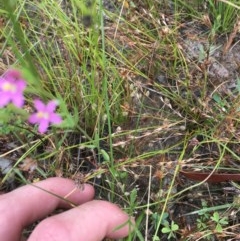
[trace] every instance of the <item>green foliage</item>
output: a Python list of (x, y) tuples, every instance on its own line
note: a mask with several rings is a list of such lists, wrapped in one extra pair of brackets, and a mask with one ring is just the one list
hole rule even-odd
[[(197, 227), (199, 231), (204, 231), (209, 230), (209, 224), (211, 221), (214, 222), (214, 229), (213, 231), (220, 233), (224, 232), (223, 231), (223, 227), (227, 226), (228, 224), (228, 217), (221, 217), (218, 211), (214, 211), (212, 215), (210, 211), (206, 211), (208, 210), (206, 201), (202, 200), (202, 205), (203, 209), (198, 212), (199, 218), (197, 218)], [(210, 239), (210, 236), (209, 237)]]
[[(154, 226), (155, 230), (157, 227), (158, 223), (160, 220), (161, 215), (158, 213), (156, 212), (151, 215), (152, 222)], [(164, 223), (168, 224), (167, 217), (168, 219), (169, 214), (165, 212), (164, 212), (162, 217), (161, 224), (165, 225), (164, 224)]]
[(175, 238), (176, 238), (176, 234), (175, 233), (179, 230), (179, 226), (173, 221), (172, 220), (170, 225), (169, 222), (165, 222), (162, 224), (166, 227), (163, 227), (161, 231), (163, 232), (161, 233), (165, 233), (168, 234), (168, 239)]
[[(164, 234), (168, 234), (168, 239), (175, 238), (176, 238), (176, 233), (179, 229), (179, 226), (173, 221), (172, 220), (170, 224), (168, 220), (169, 214), (165, 212), (162, 216), (161, 225), (164, 226), (161, 230), (162, 233)], [(158, 215), (160, 214), (156, 212), (151, 215), (152, 223), (153, 224), (155, 229), (156, 229), (160, 220), (161, 215)], [(159, 237), (155, 237), (154, 241), (160, 240), (160, 238)]]
[(15, 132), (16, 130), (25, 126), (24, 120), (27, 118), (26, 112), (22, 109), (16, 107), (11, 104), (6, 108), (4, 108), (0, 109), (0, 135), (6, 135), (13, 131)]
[(202, 210), (198, 212), (198, 215), (201, 217), (197, 218), (197, 226), (199, 230), (204, 230), (208, 227), (207, 222), (210, 218), (210, 214), (209, 212), (205, 212), (204, 209), (207, 208), (207, 202), (204, 200), (202, 200), (202, 204), (203, 212)]
[[(25, 66), (24, 70), (24, 74), (29, 80), (28, 96), (33, 93), (42, 99), (48, 100), (53, 97), (61, 99), (60, 107), (63, 111), (64, 122), (61, 127), (72, 129), (81, 129), (84, 124), (86, 130), (93, 130), (96, 125), (100, 127), (99, 131), (101, 136), (106, 124), (106, 116), (116, 123), (120, 123), (124, 120), (121, 109), (122, 95), (123, 90), (121, 80), (116, 76), (117, 72), (111, 62), (107, 60), (103, 50), (106, 46), (98, 44), (101, 38), (101, 31), (95, 31), (96, 23), (99, 27), (101, 23), (102, 12), (97, 10), (96, 1), (92, 1), (90, 5), (83, 2), (75, 1), (71, 1), (60, 4), (52, 0), (39, 3), (28, 1), (20, 1), (20, 5), (12, 4), (17, 1), (8, 1), (5, 7), (5, 11), (9, 13), (7, 21), (8, 23), (2, 31), (6, 41), (4, 47), (12, 46), (15, 55), (19, 58), (18, 65)], [(92, 22), (86, 29), (83, 17), (88, 16)], [(115, 78), (109, 81), (114, 71)], [(24, 20), (24, 24), (20, 24), (19, 19)], [(40, 32), (44, 29), (44, 35)], [(1, 53), (5, 50), (1, 48)], [(71, 12), (66, 11), (70, 8)], [(106, 88), (102, 87), (106, 84)]]
[(202, 18), (203, 15), (207, 13), (209, 15), (211, 22), (212, 26), (210, 32), (210, 33), (212, 37), (216, 34), (227, 33), (231, 32), (236, 22), (239, 15), (240, 11), (236, 6), (239, 6), (239, 1), (237, 0), (230, 0), (229, 2), (230, 4), (221, 1), (209, 0), (205, 1), (201, 0), (175, 0), (175, 4), (178, 11), (184, 11), (188, 13), (188, 16)]
[[(208, 11), (213, 23), (212, 30), (211, 30), (214, 36), (215, 33), (221, 33), (230, 32), (233, 28), (233, 27), (236, 22), (238, 14), (239, 14), (239, 10), (233, 6), (230, 5), (226, 3), (220, 1), (208, 0), (208, 6), (209, 4)], [(234, 0), (230, 2), (232, 2), (237, 4), (238, 2)]]
[(227, 217), (223, 217), (221, 218), (218, 212), (214, 212), (212, 218), (211, 216), (211, 220), (215, 222), (216, 226), (215, 229), (216, 231), (221, 233), (223, 230), (223, 226), (229, 225), (228, 224), (228, 219)]
[(240, 95), (240, 79), (237, 79), (237, 82), (236, 89)]
[(226, 111), (226, 108), (224, 107), (228, 106), (228, 104), (226, 100), (222, 99), (222, 98), (218, 93), (214, 93), (212, 97), (215, 102), (221, 107), (223, 111)]

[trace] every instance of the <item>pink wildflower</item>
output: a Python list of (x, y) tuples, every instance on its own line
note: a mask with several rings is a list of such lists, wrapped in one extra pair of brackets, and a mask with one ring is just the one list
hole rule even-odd
[(26, 81), (21, 78), (21, 73), (17, 70), (9, 70), (1, 77), (0, 78), (0, 108), (4, 107), (5, 106), (11, 102), (17, 107), (20, 108), (22, 107), (24, 103), (24, 99), (23, 92), (26, 87)]
[(56, 114), (55, 111), (57, 105), (57, 101), (52, 100), (45, 105), (42, 101), (39, 100), (35, 100), (34, 103), (35, 109), (36, 107), (37, 112), (33, 114), (29, 117), (29, 122), (33, 124), (39, 123), (38, 131), (41, 133), (45, 133), (51, 123), (54, 124), (60, 124), (62, 121), (62, 117), (61, 119), (60, 115)]

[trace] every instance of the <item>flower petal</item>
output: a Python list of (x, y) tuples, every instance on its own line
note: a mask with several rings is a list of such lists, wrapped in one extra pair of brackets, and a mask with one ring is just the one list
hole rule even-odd
[(23, 108), (22, 107), (24, 104), (24, 99), (23, 95), (19, 94), (14, 94), (16, 95), (12, 96), (12, 101), (15, 106), (19, 108)]
[(46, 107), (46, 111), (49, 113), (54, 112), (58, 104), (56, 100), (51, 100), (53, 101), (49, 101)]
[(31, 124), (35, 124), (40, 122), (40, 120), (37, 114), (37, 113), (33, 114), (28, 118), (28, 120)]
[(47, 130), (49, 126), (49, 124), (48, 120), (41, 120), (41, 122), (39, 124), (38, 131), (41, 133), (45, 133)]
[(23, 80), (19, 80), (17, 81), (16, 82), (17, 90), (22, 92), (26, 87), (26, 82)]
[(45, 112), (46, 106), (45, 105), (41, 100), (37, 99), (35, 100), (34, 101), (34, 105), (36, 109), (36, 110)]
[(10, 78), (17, 79), (21, 78), (21, 72), (15, 69), (11, 69), (7, 71), (4, 75), (5, 78)]
[(4, 92), (0, 92), (0, 108), (4, 107), (5, 106), (11, 101), (11, 97), (6, 93)]
[(49, 121), (54, 124), (59, 124), (63, 121), (62, 120), (61, 116), (55, 113), (51, 113), (50, 116)]
[(5, 78), (1, 77), (0, 78), (0, 89), (3, 89), (5, 84), (7, 83), (5, 82), (8, 82)]

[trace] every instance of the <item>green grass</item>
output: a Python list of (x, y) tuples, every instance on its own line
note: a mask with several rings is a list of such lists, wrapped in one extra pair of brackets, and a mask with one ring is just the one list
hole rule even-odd
[[(190, 170), (207, 171), (211, 170), (237, 172), (239, 159), (239, 79), (234, 91), (234, 96), (221, 90), (222, 83), (214, 83), (207, 73), (211, 50), (217, 45), (218, 38), (231, 33), (236, 25), (240, 10), (228, 3), (209, 0), (206, 10), (202, 1), (173, 1), (172, 5), (165, 1), (146, 0), (142, 1), (118, 1), (118, 10), (114, 13), (103, 11), (102, 1), (94, 1), (89, 7), (76, 0), (69, 1), (68, 6), (61, 6), (60, 1), (54, 0), (48, 1), (12, 0), (0, 5), (0, 15), (4, 21), (0, 37), (1, 70), (6, 71), (9, 67), (20, 68), (28, 82), (26, 109), (32, 109), (32, 98), (37, 97), (47, 101), (55, 98), (59, 100), (59, 112), (65, 120), (59, 128), (51, 128), (46, 135), (40, 136), (35, 128), (28, 125), (24, 112), (10, 107), (0, 110), (1, 139), (15, 140), (16, 146), (9, 152), (0, 152), (0, 158), (18, 152), (12, 171), (20, 182), (27, 182), (26, 178), (29, 174), (23, 171), (20, 166), (28, 158), (32, 158), (38, 165), (33, 178), (43, 179), (60, 174), (73, 179), (78, 171), (84, 172), (86, 182), (92, 182), (94, 177), (101, 175), (102, 184), (95, 184), (100, 196), (119, 204), (131, 215), (136, 217), (136, 229), (126, 240), (168, 240), (171, 236), (176, 240), (200, 240), (201, 234), (208, 240), (215, 240), (223, 234), (229, 235), (228, 228), (235, 225), (235, 219), (229, 216), (228, 208), (235, 209), (235, 204), (213, 202), (211, 198), (220, 195), (221, 187), (203, 186), (204, 182), (181, 184), (180, 170), (184, 168)], [(194, 225), (187, 231), (187, 221), (180, 220), (177, 214), (171, 212), (174, 208), (187, 200), (187, 194), (208, 189), (208, 194), (202, 198), (206, 204), (203, 208), (200, 203), (194, 203), (195, 210), (189, 208), (184, 215), (193, 216), (196, 210), (206, 210), (208, 218), (199, 217), (199, 230)], [(191, 23), (203, 27), (196, 41), (208, 40), (208, 46), (203, 45), (195, 59), (186, 55), (183, 45), (185, 37), (181, 29)], [(105, 14), (110, 19), (107, 23), (104, 18)], [(237, 1), (228, 1), (237, 5)], [(3, 58), (8, 53), (8, 60)], [(94, 170), (87, 170), (90, 165)], [(2, 179), (2, 185), (7, 178)]]

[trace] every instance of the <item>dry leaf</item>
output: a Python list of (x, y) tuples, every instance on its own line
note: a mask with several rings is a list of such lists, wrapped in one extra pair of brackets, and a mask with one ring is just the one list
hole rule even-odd
[(33, 158), (26, 158), (22, 163), (20, 166), (20, 170), (25, 171), (31, 173), (38, 167), (37, 161), (32, 159)]

